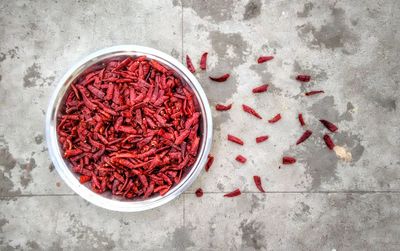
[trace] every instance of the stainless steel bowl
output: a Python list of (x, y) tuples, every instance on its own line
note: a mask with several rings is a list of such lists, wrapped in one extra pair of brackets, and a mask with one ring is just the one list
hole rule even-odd
[[(103, 49), (93, 53), (81, 60), (70, 68), (66, 74), (61, 78), (56, 87), (50, 101), (46, 116), (46, 137), (49, 153), (52, 161), (61, 178), (66, 182), (69, 187), (83, 198), (92, 203), (100, 207), (115, 211), (132, 212), (146, 210), (160, 206), (172, 200), (177, 197), (187, 189), (194, 181), (200, 173), (204, 166), (211, 148), (212, 138), (212, 119), (210, 107), (206, 96), (200, 84), (190, 71), (178, 61), (172, 57), (164, 53), (154, 49), (135, 45), (121, 45)], [(201, 138), (198, 157), (194, 165), (185, 175), (180, 182), (172, 188), (168, 193), (163, 196), (154, 196), (150, 198), (142, 200), (129, 200), (114, 196), (110, 192), (102, 194), (98, 194), (94, 192), (86, 185), (80, 184), (78, 175), (71, 171), (69, 163), (63, 159), (56, 131), (57, 118), (66, 92), (73, 81), (83, 73), (91, 71), (103, 63), (119, 57), (129, 56), (135, 56), (145, 55), (149, 58), (155, 59), (174, 70), (181, 77), (182, 81), (187, 83), (192, 89), (198, 101), (196, 105), (202, 114), (202, 118), (200, 122)]]

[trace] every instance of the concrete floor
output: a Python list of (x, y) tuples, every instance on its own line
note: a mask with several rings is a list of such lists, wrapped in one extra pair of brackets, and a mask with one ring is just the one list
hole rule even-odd
[[(379, 1), (274, 1), (248, 0), (173, 1), (0, 1), (0, 250), (51, 250), (185, 250), (400, 250), (400, 110), (399, 106), (400, 94), (400, 0)], [(213, 150), (216, 160), (210, 172), (201, 174), (193, 186), (176, 200), (160, 208), (140, 213), (117, 213), (98, 208), (84, 201), (64, 184), (49, 160), (44, 137), (44, 114), (56, 81), (77, 60), (95, 50), (118, 44), (138, 44), (156, 48), (180, 59), (188, 53), (197, 64), (202, 51), (209, 51), (209, 71), (196, 73), (212, 104), (234, 102), (233, 110), (223, 113), (212, 112), (215, 120)], [(317, 119), (326, 118), (341, 128), (333, 136), (334, 141), (352, 155), (352, 161), (346, 162), (325, 147), (321, 137), (325, 131)], [(265, 119), (279, 112), (283, 115), (283, 120), (273, 126), (243, 113), (240, 107), (242, 103), (255, 107)], [(298, 124), (296, 117), (299, 112), (303, 112), (308, 128), (315, 132), (308, 141), (297, 147), (294, 143), (303, 130)], [(233, 76), (224, 84), (211, 83), (206, 76), (228, 72)], [(226, 141), (226, 133), (241, 135), (247, 142), (243, 148)], [(292, 78), (299, 72), (312, 74), (314, 81), (302, 86)], [(262, 83), (270, 83), (270, 92), (255, 97), (249, 90)], [(278, 169), (283, 154), (297, 156), (298, 163)], [(251, 180), (254, 174), (261, 175), (267, 194), (259, 193)], [(242, 196), (230, 199), (224, 198), (223, 194), (237, 187), (244, 191)], [(273, 61), (260, 65), (256, 64), (257, 57), (263, 54), (275, 54)], [(311, 89), (324, 89), (326, 94), (305, 98), (302, 93)], [(271, 139), (260, 145), (254, 144), (254, 138), (261, 134), (269, 134)], [(240, 153), (250, 160), (244, 165), (238, 164), (233, 158)], [(206, 192), (202, 198), (196, 198), (193, 193), (200, 186)]]

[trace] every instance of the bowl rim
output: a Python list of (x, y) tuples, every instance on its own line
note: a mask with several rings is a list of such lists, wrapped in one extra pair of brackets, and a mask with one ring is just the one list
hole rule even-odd
[[(208, 155), (211, 149), (213, 132), (211, 111), (209, 103), (205, 93), (199, 82), (193, 74), (179, 61), (168, 54), (152, 48), (136, 45), (118, 45), (98, 50), (88, 55), (72, 65), (64, 75), (59, 79), (50, 99), (46, 114), (45, 126), (46, 130), (46, 140), (50, 157), (58, 173), (67, 185), (76, 193), (89, 202), (99, 207), (114, 211), (127, 212), (137, 212), (151, 209), (163, 205), (176, 198), (186, 190), (196, 179), (202, 170), (207, 160)], [(60, 153), (56, 131), (57, 115), (56, 113), (59, 108), (59, 104), (71, 82), (86, 69), (96, 63), (95, 59), (103, 56), (106, 58), (111, 57), (116, 53), (120, 53), (114, 56), (133, 55), (142, 54), (173, 66), (177, 68), (180, 72), (181, 77), (186, 80), (195, 93), (202, 111), (202, 117), (204, 121), (203, 138), (203, 143), (195, 163), (185, 177), (169, 191), (166, 195), (153, 197), (145, 200), (121, 201), (111, 198), (107, 198), (100, 194), (95, 193), (84, 185), (80, 184), (78, 180), (69, 168)]]

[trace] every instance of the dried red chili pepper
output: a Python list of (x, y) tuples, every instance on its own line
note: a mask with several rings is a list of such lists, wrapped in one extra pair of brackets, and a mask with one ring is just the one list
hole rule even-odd
[(306, 125), (305, 124), (303, 117), (304, 116), (300, 113), (299, 113), (298, 118), (299, 122), (301, 125), (302, 126)]
[(326, 120), (322, 119), (320, 121), (326, 128), (332, 132), (334, 132), (338, 130), (338, 127), (332, 123)]
[(292, 157), (288, 156), (284, 156), (282, 159), (282, 164), (288, 165), (286, 164), (292, 164), (296, 162), (296, 159)]
[(275, 57), (272, 56), (260, 56), (257, 61), (259, 65), (260, 64), (271, 60)]
[(274, 123), (280, 120), (281, 119), (281, 115), (280, 114), (278, 114), (276, 115), (271, 119), (267, 121), (270, 123)]
[(248, 160), (244, 157), (245, 156), (239, 155), (234, 159), (237, 161), (243, 164)]
[(195, 73), (196, 70), (195, 69), (192, 63), (191, 59), (187, 54), (186, 57), (186, 62), (187, 68), (188, 68), (190, 72)]
[(231, 192), (224, 195), (224, 197), (235, 197), (241, 195), (241, 193), (240, 189), (235, 189), (235, 190)]
[(203, 195), (203, 190), (200, 188), (198, 188), (195, 192), (196, 196), (198, 197), (202, 197)]
[(243, 104), (242, 106), (243, 110), (244, 111), (260, 119), (262, 119), (262, 117), (252, 108), (248, 106)]
[(228, 134), (227, 139), (230, 141), (240, 145), (244, 145), (244, 142), (240, 139), (232, 135)]
[(297, 75), (296, 78), (296, 80), (303, 82), (309, 82), (311, 80), (311, 76), (307, 75)]
[(208, 157), (205, 167), (206, 172), (208, 172), (214, 161), (214, 157), (213, 156), (209, 154)]
[(261, 180), (260, 176), (253, 176), (253, 179), (255, 184), (259, 191), (265, 193), (265, 190), (263, 189)]
[(217, 77), (213, 77), (209, 76), (210, 79), (217, 82), (223, 82), (227, 80), (230, 76), (230, 74), (225, 74)]
[(326, 133), (323, 137), (324, 140), (327, 146), (330, 150), (334, 150), (332, 149), (336, 146), (335, 145), (333, 141), (329, 135), (327, 134)]
[(269, 136), (265, 135), (264, 136), (260, 136), (256, 138), (256, 143), (260, 143), (265, 141), (268, 140)]
[(200, 67), (202, 70), (206, 70), (206, 65), (208, 53), (206, 52), (202, 54), (200, 62)]
[(305, 141), (306, 140), (312, 135), (312, 131), (308, 130), (306, 130), (298, 140), (297, 139), (296, 145), (298, 145)]
[(81, 175), (80, 178), (80, 183), (83, 184), (91, 180), (91, 176)]
[(252, 92), (255, 93), (259, 93), (266, 92), (268, 89), (269, 85), (265, 84), (260, 86), (259, 86), (255, 88), (253, 88)]
[(324, 91), (322, 90), (317, 90), (319, 91), (313, 91), (307, 92), (306, 91), (305, 96), (310, 96), (322, 93), (324, 93)]
[(227, 105), (217, 104), (215, 107), (216, 110), (219, 111), (226, 111), (231, 109), (232, 105), (232, 104)]

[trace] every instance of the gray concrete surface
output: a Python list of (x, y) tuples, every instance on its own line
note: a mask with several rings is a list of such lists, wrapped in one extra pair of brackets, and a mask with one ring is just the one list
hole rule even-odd
[[(167, 1), (0, 1), (0, 250), (11, 250), (275, 250), (400, 250), (400, 134), (399, 130), (400, 70), (400, 2), (395, 0), (379, 1), (271, 1), (251, 0), (240, 1), (220, 0), (206, 1), (173, 0)], [(116, 44), (140, 44), (164, 51), (179, 59), (188, 52), (197, 66), (202, 51), (209, 51), (208, 72), (196, 72), (213, 106), (217, 103), (234, 103), (233, 109), (225, 113), (212, 112), (215, 123), (212, 153), (217, 157), (210, 173), (203, 173), (191, 188), (176, 200), (160, 208), (141, 213), (115, 213), (95, 207), (74, 194), (61, 180), (50, 162), (44, 139), (44, 113), (56, 80), (78, 59), (95, 50)], [(320, 138), (325, 131), (318, 121), (322, 117), (337, 124), (340, 129), (333, 137), (334, 141), (353, 156), (348, 163), (326, 148)], [(279, 112), (283, 115), (283, 120), (274, 125), (259, 121), (240, 111), (242, 102), (252, 106), (266, 119)], [(304, 114), (307, 125), (315, 134), (302, 145), (295, 146), (295, 141), (302, 132), (296, 118), (298, 111)], [(233, 75), (227, 82), (219, 84), (209, 82), (208, 74), (219, 74), (229, 72)], [(278, 169), (283, 154), (295, 155), (298, 159), (298, 164)], [(226, 133), (238, 134), (245, 139), (245, 147), (239, 147), (226, 141)], [(270, 92), (255, 97), (249, 90), (262, 83), (270, 84)], [(259, 193), (251, 180), (254, 174), (261, 175), (267, 194)], [(312, 83), (301, 85), (293, 79), (300, 72), (313, 75)], [(255, 63), (260, 54), (275, 54), (275, 60), (261, 65)], [(240, 197), (228, 199), (222, 195), (238, 186), (244, 193)], [(324, 89), (326, 94), (306, 98), (301, 94), (310, 89)], [(272, 137), (264, 144), (256, 145), (253, 138), (261, 134), (268, 134)], [(233, 158), (240, 153), (250, 159), (246, 165), (239, 165)], [(199, 200), (192, 192), (201, 186), (206, 194)]]

